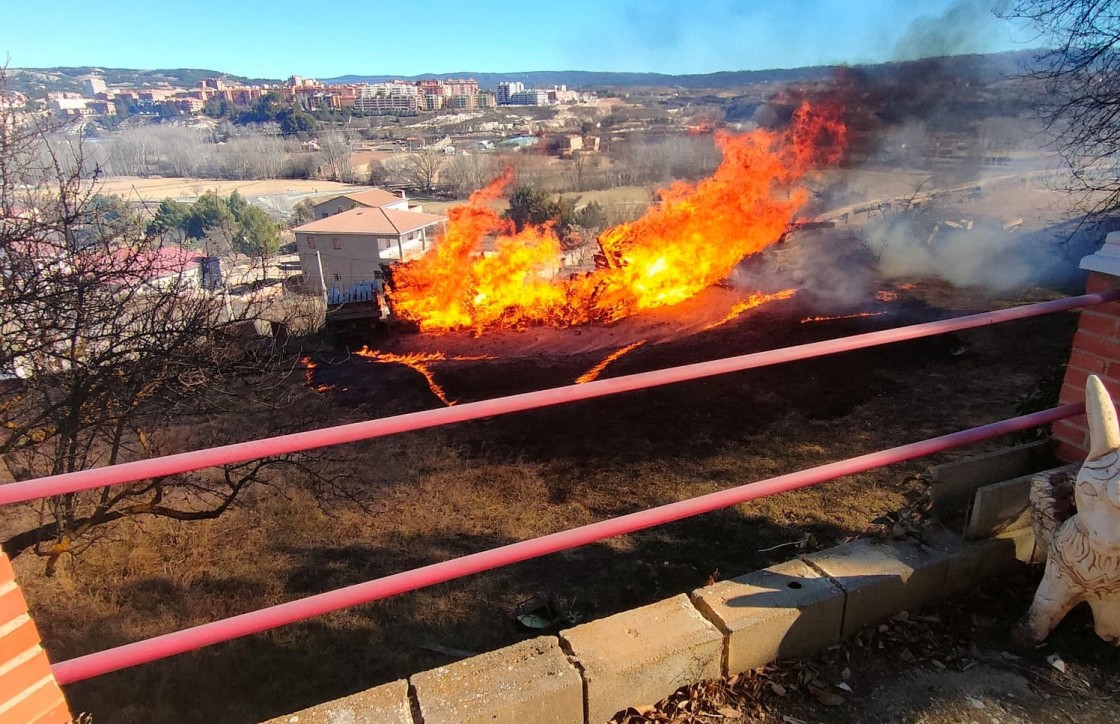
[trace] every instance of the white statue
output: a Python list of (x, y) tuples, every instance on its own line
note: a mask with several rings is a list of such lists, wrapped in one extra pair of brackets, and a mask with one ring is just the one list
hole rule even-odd
[(1120, 645), (1120, 429), (1114, 404), (1101, 381), (1094, 375), (1086, 380), (1086, 413), (1089, 425), (1091, 450), (1076, 479), (1074, 494), (1077, 513), (1063, 522), (1055, 519), (1053, 491), (1040, 490), (1037, 482), (1031, 496), (1035, 511), (1036, 539), (1039, 545), (1050, 543), (1045, 572), (1026, 618), (1019, 623), (1014, 635), (1022, 644), (1040, 644), (1069, 611), (1084, 601), (1092, 608), (1096, 633), (1107, 641)]

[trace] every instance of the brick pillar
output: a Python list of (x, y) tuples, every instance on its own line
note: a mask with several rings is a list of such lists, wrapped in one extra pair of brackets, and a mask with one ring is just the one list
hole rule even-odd
[[(1085, 380), (1089, 374), (1097, 374), (1114, 397), (1120, 396), (1120, 301), (1087, 308), (1080, 312), (1079, 326), (1075, 335), (1060, 397), (1060, 404), (1084, 401)], [(1120, 286), (1120, 231), (1107, 234), (1104, 247), (1081, 260), (1080, 267), (1090, 271), (1086, 286), (1087, 293), (1111, 290)], [(1068, 462), (1080, 462), (1087, 456), (1089, 448), (1088, 432), (1085, 417), (1081, 416), (1057, 422), (1052, 425), (1052, 436), (1058, 458)]]
[(18, 586), (7, 554), (0, 550), (0, 724), (65, 724), (71, 721), (69, 710), (61, 690), (51, 673), (45, 651), (41, 648), (39, 634), (29, 614), (22, 592)]

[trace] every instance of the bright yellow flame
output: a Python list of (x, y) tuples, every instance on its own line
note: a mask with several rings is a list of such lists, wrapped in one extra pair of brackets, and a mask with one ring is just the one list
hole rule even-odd
[[(740, 260), (776, 242), (808, 196), (798, 183), (815, 165), (838, 162), (847, 131), (833, 114), (817, 112), (806, 104), (795, 113), (790, 129), (784, 132), (760, 130), (745, 134), (718, 133), (715, 138), (724, 158), (712, 176), (696, 183), (678, 182), (661, 191), (661, 202), (637, 220), (605, 230), (598, 238), (603, 264), (592, 273), (570, 279), (550, 279), (561, 252), (560, 241), (550, 226), (527, 227), (519, 233), (490, 206), (513, 180), (510, 172), (471, 196), (467, 204), (450, 209), (446, 232), (427, 256), (396, 266), (392, 304), (399, 317), (418, 323), (423, 332), (468, 329), (480, 333), (489, 328), (546, 324), (561, 327), (592, 322), (609, 323), (643, 310), (677, 304), (725, 278)], [(494, 253), (481, 254), (483, 239), (494, 238)]]

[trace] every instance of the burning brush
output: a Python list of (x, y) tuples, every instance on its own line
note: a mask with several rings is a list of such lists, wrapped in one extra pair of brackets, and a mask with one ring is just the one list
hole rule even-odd
[[(777, 242), (808, 196), (799, 182), (816, 167), (839, 161), (846, 139), (846, 127), (834, 116), (805, 104), (795, 113), (790, 128), (782, 132), (759, 130), (745, 134), (716, 133), (716, 142), (724, 156), (714, 175), (697, 183), (678, 182), (661, 191), (661, 202), (635, 221), (605, 230), (599, 237), (599, 267), (588, 274), (562, 280), (547, 277), (561, 253), (561, 242), (549, 226), (530, 226), (518, 232), (491, 207), (513, 178), (509, 172), (470, 197), (468, 204), (450, 209), (447, 231), (428, 255), (396, 267), (392, 306), (400, 318), (417, 323), (422, 331), (482, 330), (543, 324), (559, 327), (615, 321), (644, 310), (677, 304), (724, 279), (740, 260)], [(481, 254), (483, 238), (495, 237), (495, 252)]]

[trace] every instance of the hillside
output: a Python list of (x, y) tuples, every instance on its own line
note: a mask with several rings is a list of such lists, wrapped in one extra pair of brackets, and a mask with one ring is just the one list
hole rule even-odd
[(173, 87), (188, 88), (193, 87), (200, 81), (208, 78), (223, 77), (234, 83), (274, 83), (279, 81), (264, 79), (253, 79), (227, 74), (220, 71), (204, 69), (165, 69), (147, 70), (82, 66), (78, 67), (14, 68), (8, 70), (14, 89), (37, 97), (47, 92), (82, 91), (81, 77), (93, 73), (103, 76), (108, 85), (124, 85), (132, 87), (156, 87), (168, 85)]
[[(762, 83), (810, 81), (828, 79), (839, 66), (810, 66), (787, 69), (748, 70), (676, 75), (656, 73), (603, 72), (574, 70), (491, 73), (459, 72), (411, 76), (389, 75), (348, 75), (322, 80), (333, 83), (381, 82), (397, 79), (409, 80), (458, 78), (467, 77), (476, 79), (482, 88), (495, 88), (500, 81), (520, 81), (531, 87), (546, 87), (561, 84), (576, 88), (601, 87), (637, 87), (650, 86), (722, 89)], [(1025, 50), (987, 55), (966, 55), (855, 66), (872, 77), (887, 77), (908, 72), (912, 68), (936, 64), (941, 72), (949, 75), (964, 76), (990, 82), (1021, 73), (1038, 51)]]
[[(494, 89), (500, 81), (520, 81), (531, 87), (566, 85), (573, 88), (615, 87), (626, 88), (658, 86), (666, 87), (722, 89), (762, 83), (826, 80), (838, 66), (811, 66), (802, 68), (728, 71), (700, 74), (673, 74), (574, 70), (489, 73), (465, 71), (407, 76), (387, 74), (370, 75), (352, 74), (320, 79), (327, 83), (371, 83), (399, 80), (443, 79), (468, 77), (476, 79), (484, 89)], [(276, 79), (252, 79), (204, 69), (173, 69), (139, 70), (85, 66), (69, 67), (10, 69), (15, 89), (37, 95), (52, 91), (77, 91), (81, 89), (80, 77), (95, 72), (102, 74), (109, 85), (152, 86), (166, 84), (177, 87), (192, 87), (202, 79), (221, 76), (235, 83), (279, 83)], [(990, 82), (1021, 73), (1038, 51), (1024, 50), (987, 55), (966, 55), (858, 66), (854, 67), (874, 77), (892, 77), (935, 64), (943, 74)]]

